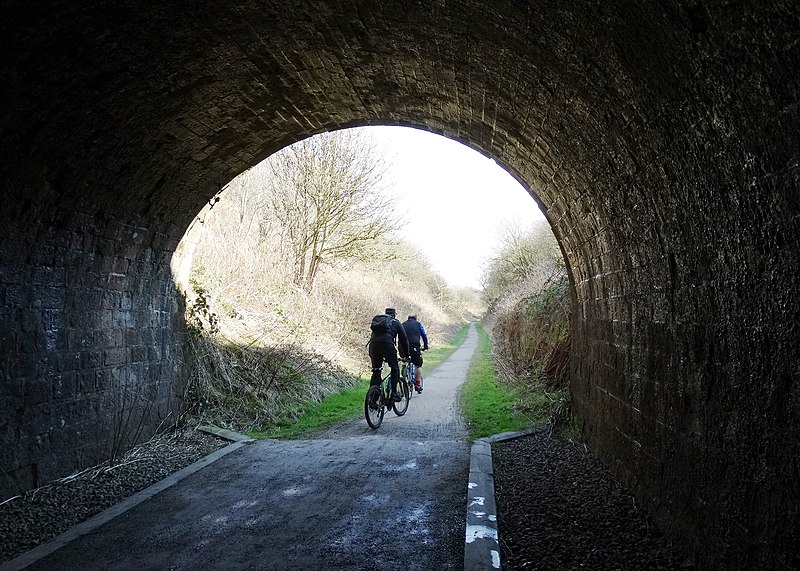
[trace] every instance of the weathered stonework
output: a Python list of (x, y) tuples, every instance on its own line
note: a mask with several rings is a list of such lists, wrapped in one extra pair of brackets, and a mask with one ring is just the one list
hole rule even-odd
[(798, 566), (800, 454), (799, 260), (800, 244), (800, 7), (795, 0), (752, 2), (629, 1), (592, 3), (575, 0), (455, 2), (241, 0), (237, 2), (179, 4), (135, 2), (49, 2), (1, 8), (2, 60), (0, 259), (0, 493), (3, 497), (91, 462), (109, 449), (125, 399), (155, 403), (146, 415), (146, 433), (178, 405), (186, 369), (181, 351), (182, 313), (170, 268), (172, 253), (192, 218), (228, 180), (285, 145), (321, 131), (359, 125), (404, 124), (446, 135), (493, 157), (531, 190), (545, 212), (564, 251), (574, 289), (573, 411), (592, 445), (620, 479), (629, 484), (668, 531), (691, 544), (704, 568), (775, 568)]

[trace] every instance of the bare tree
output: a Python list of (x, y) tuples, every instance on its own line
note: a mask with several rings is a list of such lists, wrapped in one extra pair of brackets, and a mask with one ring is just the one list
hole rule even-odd
[(281, 244), (294, 264), (293, 281), (310, 292), (322, 265), (376, 256), (372, 248), (376, 240), (397, 228), (397, 223), (391, 212), (395, 202), (385, 192), (386, 160), (364, 132), (345, 130), (319, 135), (299, 142), (276, 153), (266, 161), (268, 175), (267, 190), (270, 200), (270, 213), (279, 223), (281, 230)]
[[(267, 201), (261, 190), (265, 185), (265, 179), (264, 170), (258, 166), (243, 173), (232, 181), (229, 185), (226, 194), (235, 202), (238, 221), (237, 231), (249, 234), (253, 229), (254, 225), (263, 225), (262, 219), (264, 210), (267, 206)], [(263, 230), (259, 229), (261, 234), (265, 234)]]
[(557, 265), (563, 261), (558, 245), (550, 227), (542, 222), (528, 229), (510, 222), (501, 238), (501, 244), (496, 255), (490, 259), (482, 277), (483, 293), (484, 300), (492, 312), (501, 300), (509, 297), (509, 292), (524, 284), (538, 275), (550, 276)]
[(450, 306), (454, 299), (453, 296), (453, 291), (444, 278), (444, 277), (437, 273), (432, 271), (427, 281), (430, 292), (433, 298), (437, 303), (440, 308), (444, 309)]

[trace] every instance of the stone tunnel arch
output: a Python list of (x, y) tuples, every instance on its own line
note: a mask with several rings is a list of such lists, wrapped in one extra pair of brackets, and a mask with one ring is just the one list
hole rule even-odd
[(5, 51), (0, 63), (3, 207), (0, 212), (0, 424), (3, 497), (92, 461), (106, 444), (96, 436), (116, 418), (112, 396), (121, 387), (158, 404), (145, 412), (154, 425), (175, 409), (184, 368), (180, 357), (182, 314), (170, 272), (171, 254), (193, 216), (232, 177), (288, 143), (324, 130), (360, 125), (405, 124), (448, 136), (493, 157), (537, 195), (568, 260), (575, 296), (572, 373), (573, 413), (596, 451), (667, 529), (690, 542), (707, 566), (747, 567), (791, 565), (800, 516), (787, 508), (799, 501), (800, 409), (798, 306), (800, 87), (800, 8), (792, 1), (693, 4), (680, 1), (600, 3), (547, 0), (543, 2), (307, 2), (246, 0), (234, 3), (96, 3), (90, 8), (58, 2), (0, 8)]

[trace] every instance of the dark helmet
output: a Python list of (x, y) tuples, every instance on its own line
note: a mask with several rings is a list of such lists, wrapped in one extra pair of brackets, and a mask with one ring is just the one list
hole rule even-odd
[(394, 317), (396, 316), (396, 310), (393, 308), (390, 307), (385, 309), (385, 314)]

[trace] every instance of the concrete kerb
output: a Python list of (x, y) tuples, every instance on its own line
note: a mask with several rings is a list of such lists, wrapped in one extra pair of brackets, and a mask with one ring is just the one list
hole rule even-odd
[(254, 439), (233, 431), (212, 426), (201, 425), (197, 427), (197, 430), (215, 435), (227, 440), (234, 442), (250, 443), (254, 441)]
[(230, 453), (255, 440), (228, 430), (205, 426), (199, 426), (197, 430), (213, 434), (230, 441), (231, 443), (145, 489), (140, 491), (119, 503), (75, 526), (51, 540), (0, 565), (0, 571), (18, 571), (47, 556), (72, 541), (76, 540), (162, 491), (174, 485), (190, 475), (198, 471)]
[(499, 533), (497, 523), (497, 511), (495, 501), (491, 443), (508, 440), (532, 434), (535, 429), (521, 431), (507, 432), (475, 440), (471, 449), (470, 467), (467, 497), (467, 508), (464, 565), (465, 571), (501, 570), (499, 539)]

